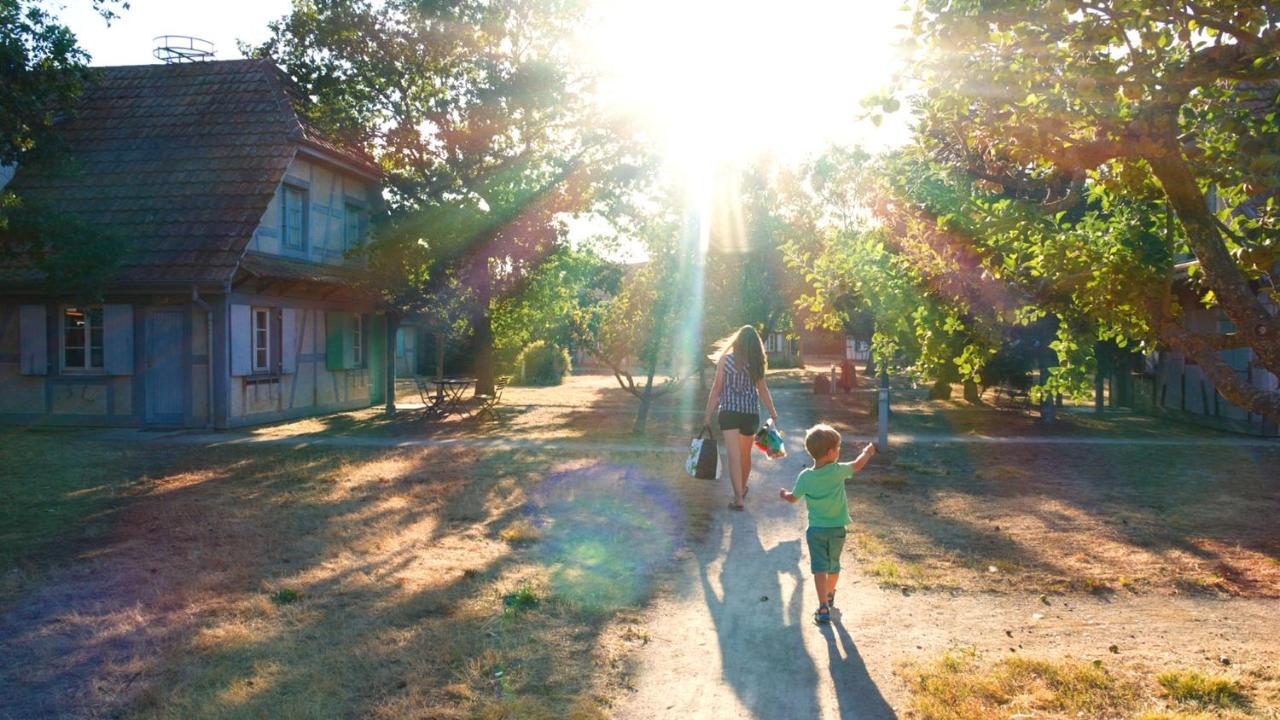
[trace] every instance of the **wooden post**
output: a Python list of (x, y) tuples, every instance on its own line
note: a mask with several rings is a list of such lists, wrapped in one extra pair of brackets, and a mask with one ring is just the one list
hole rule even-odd
[(389, 416), (396, 412), (395, 398), (396, 392), (396, 380), (395, 353), (396, 339), (399, 323), (399, 314), (388, 311), (385, 315), (385, 334), (384, 339), (385, 371), (385, 414)]

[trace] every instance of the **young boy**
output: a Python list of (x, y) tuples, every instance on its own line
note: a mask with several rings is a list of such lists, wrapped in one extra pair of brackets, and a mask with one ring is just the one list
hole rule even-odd
[(807, 505), (809, 526), (806, 534), (815, 586), (821, 604), (813, 619), (820, 624), (829, 623), (840, 569), (840, 557), (846, 537), (846, 525), (850, 522), (845, 485), (854, 472), (861, 470), (876, 452), (874, 444), (868, 443), (855, 460), (846, 464), (838, 462), (841, 440), (840, 434), (828, 424), (818, 424), (806, 431), (805, 446), (814, 461), (813, 466), (800, 472), (792, 490), (780, 489), (779, 496), (788, 503), (796, 503), (803, 497)]

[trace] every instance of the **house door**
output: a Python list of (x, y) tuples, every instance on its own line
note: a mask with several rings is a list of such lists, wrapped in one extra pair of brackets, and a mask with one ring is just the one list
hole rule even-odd
[(184, 311), (175, 310), (153, 310), (148, 314), (146, 333), (146, 367), (145, 372), (146, 420), (148, 424), (169, 425), (179, 425), (183, 423), (186, 389), (184, 378)]

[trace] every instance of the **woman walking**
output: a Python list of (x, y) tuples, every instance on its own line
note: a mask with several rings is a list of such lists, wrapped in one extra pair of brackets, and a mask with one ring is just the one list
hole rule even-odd
[(709, 357), (716, 363), (716, 374), (709, 395), (703, 421), (709, 426), (713, 415), (718, 409), (718, 421), (723, 434), (725, 449), (734, 495), (729, 509), (743, 510), (751, 467), (751, 453), (754, 436), (760, 425), (760, 405), (762, 401), (775, 425), (777, 421), (777, 413), (765, 380), (767, 362), (761, 339), (754, 327), (745, 325), (718, 344), (718, 350)]

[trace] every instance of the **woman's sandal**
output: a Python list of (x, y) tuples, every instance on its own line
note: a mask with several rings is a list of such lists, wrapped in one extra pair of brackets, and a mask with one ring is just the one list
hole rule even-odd
[(740, 503), (729, 502), (727, 507), (731, 510), (740, 511), (745, 511), (745, 505)]
[(814, 614), (814, 621), (818, 624), (829, 624), (831, 620), (830, 607), (824, 602)]

